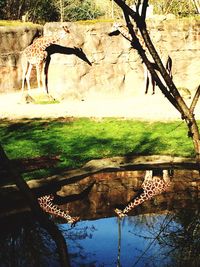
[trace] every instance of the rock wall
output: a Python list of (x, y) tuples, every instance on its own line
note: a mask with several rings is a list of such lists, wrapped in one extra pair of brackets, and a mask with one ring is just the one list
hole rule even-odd
[[(93, 96), (97, 97), (106, 96), (130, 96), (144, 93), (144, 80), (143, 67), (140, 59), (137, 53), (122, 36), (107, 36), (111, 29), (112, 23), (65, 23), (69, 26), (71, 34), (59, 44), (64, 47), (77, 47), (81, 48), (93, 66), (88, 65), (85, 61), (73, 54), (57, 53), (52, 54), (49, 66), (49, 89), (51, 94), (55, 96), (82, 99)], [(169, 54), (173, 60), (173, 76), (177, 87), (184, 87), (188, 88), (193, 92), (199, 83), (199, 77), (200, 63), (199, 59), (200, 53), (200, 21), (192, 19), (180, 20), (161, 20), (157, 19), (148, 21), (148, 25), (154, 41), (155, 45), (159, 47), (165, 55)], [(29, 43), (36, 30), (32, 29), (20, 30), (18, 27), (18, 30), (12, 31), (0, 29), (1, 46), (1, 51), (0, 60), (1, 64), (0, 79), (0, 92), (9, 91), (20, 88), (21, 82), (20, 51), (24, 49)], [(60, 23), (47, 23), (44, 27), (44, 35), (50, 35), (60, 28)]]
[[(103, 216), (115, 216), (114, 210), (116, 207), (123, 206), (130, 202), (141, 188), (145, 173), (144, 171), (125, 171), (127, 172), (105, 173), (97, 174), (84, 179), (76, 184), (67, 185), (62, 187), (62, 189), (57, 194), (63, 197), (76, 194), (80, 194), (85, 189), (95, 180), (95, 183), (88, 194), (87, 194), (80, 200), (61, 206), (65, 209), (68, 209), (75, 212), (74, 216), (81, 216), (82, 219), (100, 218)], [(198, 206), (200, 180), (198, 171), (190, 170), (174, 170), (174, 175), (172, 179), (172, 184), (169, 189), (169, 191), (158, 195), (150, 200), (135, 208), (130, 214), (134, 215), (171, 210), (177, 209), (177, 207), (187, 207), (187, 205)]]

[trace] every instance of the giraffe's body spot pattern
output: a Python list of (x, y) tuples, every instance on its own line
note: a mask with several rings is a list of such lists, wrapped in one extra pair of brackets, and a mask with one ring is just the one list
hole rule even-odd
[(46, 195), (38, 198), (38, 202), (43, 211), (44, 211), (57, 217), (60, 217), (64, 219), (69, 223), (74, 224), (79, 220), (79, 217), (72, 217), (70, 216), (68, 211), (65, 211), (61, 209), (55, 204), (52, 202), (54, 199), (54, 197), (51, 193), (50, 195)]
[(155, 196), (161, 194), (161, 193), (166, 191), (170, 188), (171, 184), (170, 180), (166, 181), (159, 177), (155, 176), (151, 179), (147, 178), (142, 184), (143, 192), (132, 201), (134, 202), (130, 202), (123, 210), (117, 209), (115, 209), (116, 214), (121, 218), (123, 217), (134, 208), (139, 205), (143, 203), (145, 201), (149, 200)]
[[(42, 73), (40, 68), (41, 66), (45, 61), (48, 55), (45, 49), (51, 45), (57, 43), (62, 39), (65, 37), (66, 33), (70, 33), (68, 29), (65, 25), (63, 28), (64, 31), (62, 33), (47, 37), (45, 36), (37, 38), (33, 43), (23, 50), (22, 55), (22, 71), (23, 69), (22, 78), (22, 93), (24, 90), (25, 82), (25, 78), (28, 86), (28, 90), (30, 90), (30, 77), (31, 71), (33, 66), (36, 66), (37, 74), (38, 89), (39, 87), (40, 89), (41, 75)], [(42, 81), (43, 83), (43, 88), (44, 86), (44, 77)], [(48, 88), (47, 91), (48, 93)]]

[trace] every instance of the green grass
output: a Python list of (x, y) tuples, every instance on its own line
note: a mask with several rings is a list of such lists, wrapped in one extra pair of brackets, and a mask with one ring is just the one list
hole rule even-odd
[(19, 20), (0, 20), (0, 26), (33, 26), (38, 25), (31, 22), (23, 22)]
[(101, 18), (101, 19), (85, 20), (83, 20), (75, 21), (76, 24), (87, 25), (92, 25), (98, 23), (106, 23), (110, 22), (108, 23), (113, 23), (115, 20), (111, 18)]
[(31, 158), (42, 156), (50, 156), (55, 155), (60, 156), (61, 161), (56, 168), (45, 170), (39, 170), (25, 175), (26, 179), (38, 177), (55, 173), (67, 168), (77, 168), (92, 159), (98, 159), (107, 157), (129, 155), (147, 155), (160, 154), (187, 157), (194, 157), (194, 153), (192, 140), (187, 137), (187, 128), (184, 123), (176, 122), (144, 122), (132, 120), (109, 119), (95, 120), (85, 118), (77, 119), (70, 119), (50, 120), (28, 120), (13, 122), (2, 121), (0, 124), (0, 133), (1, 143), (10, 159)]

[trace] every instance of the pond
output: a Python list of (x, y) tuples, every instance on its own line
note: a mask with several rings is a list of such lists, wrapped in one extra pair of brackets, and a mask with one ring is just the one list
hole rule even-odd
[[(81, 221), (73, 227), (61, 220), (52, 218), (58, 226), (66, 240), (70, 262), (72, 267), (85, 266), (90, 267), (113, 266), (123, 267), (142, 266), (200, 266), (200, 213), (199, 182), (196, 174), (189, 175), (185, 170), (181, 177), (188, 176), (188, 181), (184, 180), (179, 187), (175, 184), (180, 184), (180, 176), (175, 177), (173, 189), (175, 188), (177, 192), (172, 191), (145, 203), (138, 207), (126, 217), (122, 219), (117, 218), (112, 210), (114, 206), (129, 199), (134, 189), (140, 186), (140, 181), (132, 179), (131, 182), (129, 173), (123, 174), (103, 174), (95, 178), (96, 182), (92, 189), (87, 196), (80, 200), (67, 204), (67, 208), (74, 212), (81, 217)], [(47, 232), (43, 229), (35, 222), (30, 213), (27, 212), (22, 215), (16, 215), (9, 219), (1, 220), (0, 243), (0, 266), (3, 267), (11, 266), (15, 267), (50, 266), (54, 267), (60, 266), (58, 254), (55, 244), (51, 239)], [(62, 193), (66, 190), (73, 192), (73, 188), (63, 189)], [(134, 172), (135, 177), (140, 176), (140, 172)], [(74, 185), (77, 192), (78, 185)]]

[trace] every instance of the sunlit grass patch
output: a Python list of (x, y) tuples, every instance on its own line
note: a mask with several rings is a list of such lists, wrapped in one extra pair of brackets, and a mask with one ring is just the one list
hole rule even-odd
[(83, 20), (75, 21), (76, 24), (89, 25), (95, 24), (98, 23), (109, 23), (109, 22), (111, 23), (115, 21), (114, 19), (110, 18), (105, 18), (100, 19), (87, 20)]
[(126, 120), (107, 118), (100, 120), (95, 120), (87, 118), (62, 118), (54, 120), (29, 120), (14, 122), (5, 122), (0, 123), (0, 133), (1, 143), (10, 159), (30, 158), (34, 158), (42, 156), (59, 156), (59, 162), (52, 168), (37, 170), (34, 172), (26, 174), (25, 177), (29, 179), (57, 173), (62, 170), (76, 168), (82, 166), (90, 160), (116, 156), (153, 155), (153, 154), (164, 155), (191, 157), (195, 155), (191, 138), (187, 137), (187, 128), (184, 123), (176, 122), (150, 122), (130, 120)]
[(37, 25), (31, 22), (23, 22), (19, 20), (0, 20), (0, 26), (33, 26)]

